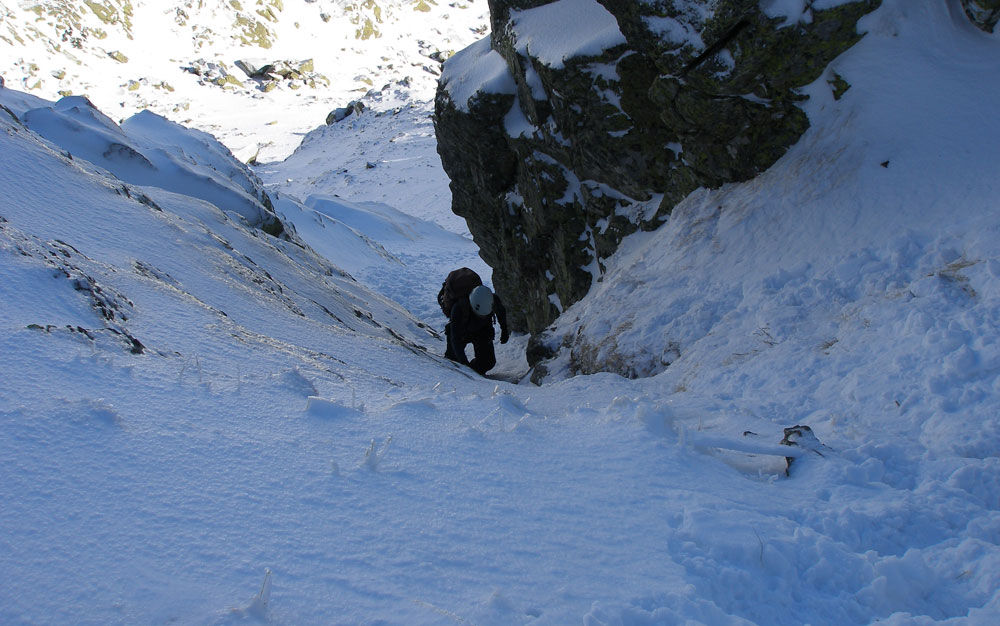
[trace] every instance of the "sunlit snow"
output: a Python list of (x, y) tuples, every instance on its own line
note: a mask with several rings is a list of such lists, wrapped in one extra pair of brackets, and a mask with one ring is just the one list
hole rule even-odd
[[(605, 355), (628, 354), (639, 378), (574, 374), (566, 349), (542, 387), (525, 383), (524, 336), (498, 347), (499, 365), (490, 380), (446, 360), (436, 293), (447, 271), (465, 265), (492, 279), (464, 223), (453, 214), (430, 123), (434, 78), (401, 82), (412, 70), (397, 61), (438, 28), (461, 48), (480, 40), (485, 0), (433, 6), (428, 20), (386, 20), (387, 41), (332, 44), (304, 19), (341, 3), (284, 3), (303, 22), (290, 53), (331, 58), (344, 47), (331, 92), (254, 97), (189, 83), (134, 117), (139, 99), (120, 100), (123, 76), (90, 57), (66, 79), (86, 82), (91, 101), (27, 95), (8, 57), (0, 113), (0, 553), (0, 624), (762, 624), (996, 624), (1000, 617), (1000, 231), (996, 180), (1000, 179), (1000, 39), (971, 28), (956, 3), (887, 0), (861, 24), (868, 34), (806, 90), (811, 129), (773, 168), (750, 182), (693, 192), (657, 231), (632, 235), (604, 265), (589, 296), (567, 309), (554, 328)], [(481, 42), (444, 65), (444, 73), (469, 77), (462, 95), (508, 80)], [(290, 230), (274, 238), (251, 224), (263, 190)], [(151, 48), (128, 53), (151, 79), (173, 74), (177, 64)], [(355, 76), (381, 56), (387, 89), (353, 93)], [(568, 53), (543, 19), (521, 11), (517, 28)], [(808, 424), (819, 442), (782, 455), (784, 428)], [(163, 7), (135, 1), (135, 33), (151, 33)], [(49, 70), (63, 57), (32, 39), (21, 52)], [(327, 127), (324, 116), (354, 95), (366, 110)], [(207, 3), (191, 23), (218, 27), (223, 4)], [(0, 0), (4, 29), (35, 15)], [(838, 101), (832, 95), (833, 71), (852, 86)], [(248, 158), (261, 144), (263, 160), (249, 168), (229, 152)], [(176, 41), (180, 31), (171, 25), (154, 42)]]

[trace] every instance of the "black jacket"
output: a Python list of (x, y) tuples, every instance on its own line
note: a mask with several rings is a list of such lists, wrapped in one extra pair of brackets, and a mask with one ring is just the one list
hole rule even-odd
[(494, 333), (494, 319), (499, 323), (501, 331), (501, 343), (505, 343), (509, 337), (506, 312), (501, 300), (495, 293), (493, 299), (493, 313), (488, 316), (480, 316), (474, 313), (468, 298), (460, 298), (453, 307), (450, 318), (448, 337), (453, 353), (459, 355), (464, 353), (464, 346), (477, 340), (492, 340)]

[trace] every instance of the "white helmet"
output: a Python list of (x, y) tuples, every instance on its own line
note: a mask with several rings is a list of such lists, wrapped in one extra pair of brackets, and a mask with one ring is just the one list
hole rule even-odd
[(485, 286), (479, 285), (470, 293), (469, 300), (473, 311), (478, 315), (484, 317), (489, 316), (493, 311), (493, 293)]

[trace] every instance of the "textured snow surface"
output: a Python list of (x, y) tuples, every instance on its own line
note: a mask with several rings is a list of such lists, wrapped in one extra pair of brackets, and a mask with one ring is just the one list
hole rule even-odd
[[(953, 4), (887, 0), (863, 25), (869, 35), (831, 67), (853, 86), (836, 102), (824, 77), (808, 89), (811, 130), (773, 169), (752, 182), (694, 193), (659, 231), (630, 237), (591, 296), (567, 311), (559, 325), (587, 339), (614, 337), (624, 349), (646, 348), (657, 374), (632, 381), (610, 374), (555, 378), (543, 387), (507, 382), (525, 375), (524, 336), (498, 347), (497, 379), (483, 379), (442, 359), (441, 316), (433, 299), (447, 270), (466, 264), (491, 279), (461, 221), (449, 213), (448, 183), (435, 154), (429, 99), (410, 103), (407, 89), (381, 90), (365, 112), (294, 138), (283, 125), (253, 127), (256, 141), (297, 148), (289, 158), (246, 170), (202, 135), (142, 115), (119, 124), (66, 100), (60, 105), (0, 87), (0, 102), (21, 119), (30, 111), (80, 109), (68, 118), (93, 120), (85, 136), (55, 123), (45, 139), (0, 110), (0, 564), (0, 624), (571, 624), (636, 626), (658, 624), (996, 624), (1000, 619), (1000, 257), (996, 192), (1000, 40), (972, 28)], [(263, 182), (295, 238), (280, 241), (249, 227), (238, 213), (196, 195), (179, 173), (126, 183), (104, 157), (112, 136), (139, 150), (159, 146), (199, 176)], [(788, 478), (776, 443), (796, 422), (810, 425), (823, 447), (801, 452)], [(255, 116), (272, 119), (293, 101), (261, 99)], [(79, 68), (97, 86), (103, 69)], [(235, 114), (226, 141), (241, 137)]]

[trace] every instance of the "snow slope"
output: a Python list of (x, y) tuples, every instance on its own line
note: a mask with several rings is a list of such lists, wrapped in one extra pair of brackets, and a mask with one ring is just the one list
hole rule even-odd
[[(996, 39), (965, 27), (955, 4), (887, 0), (866, 22), (870, 34), (833, 67), (853, 85), (841, 101), (832, 100), (823, 81), (812, 87), (809, 134), (771, 172), (746, 184), (695, 193), (658, 232), (636, 235), (609, 264), (603, 284), (559, 322), (592, 338), (614, 334), (625, 349), (677, 344), (672, 366), (635, 381), (610, 374), (553, 378), (541, 388), (477, 378), (441, 359), (440, 322), (428, 301), (447, 267), (478, 262), (461, 225), (447, 214), (447, 183), (434, 163), (427, 104), (392, 104), (313, 132), (290, 159), (257, 167), (283, 219), (296, 227), (292, 241), (271, 238), (238, 217), (163, 180), (162, 187), (122, 182), (101, 165), (66, 155), (64, 131), (42, 139), (0, 109), (0, 467), (0, 568), (0, 623), (149, 624), (860, 624), (996, 624), (1000, 611), (1000, 466), (998, 438), (996, 179)], [(777, 443), (794, 423), (809, 423), (825, 447), (796, 451), (790, 479)], [(0, 103), (18, 115), (53, 105), (1, 88)], [(500, 352), (501, 366), (519, 372), (517, 337)], [(167, 144), (180, 145), (200, 135), (164, 124)], [(222, 171), (235, 164), (219, 153), (193, 167)]]
[[(459, 266), (473, 267), (490, 285), (492, 271), (480, 258), (464, 220), (451, 213), (448, 182), (435, 148), (430, 101), (411, 103), (397, 99), (403, 94), (377, 93), (363, 99), (370, 105), (362, 114), (354, 114), (339, 123), (318, 128), (307, 135), (293, 154), (283, 162), (262, 164), (256, 170), (276, 197), (277, 208), (313, 248), (375, 290), (401, 304), (440, 331), (446, 322), (435, 299), (446, 273)], [(355, 242), (354, 232), (363, 234), (369, 243), (362, 249), (344, 246), (342, 236)], [(285, 204), (288, 199), (300, 199), (306, 207)]]

